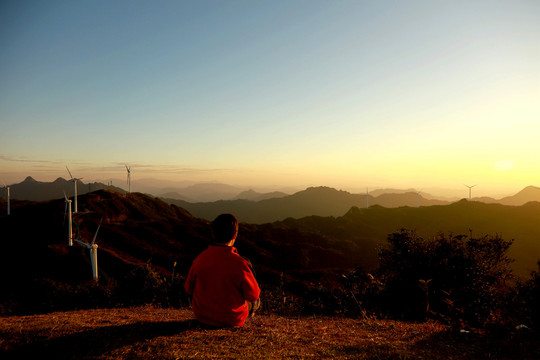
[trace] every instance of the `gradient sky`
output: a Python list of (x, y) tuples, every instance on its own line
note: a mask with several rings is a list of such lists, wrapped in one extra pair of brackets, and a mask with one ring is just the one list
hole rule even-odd
[(21, 182), (28, 174), (43, 182), (67, 176), (66, 164), (75, 176), (99, 180), (125, 176), (124, 163), (132, 166), (134, 179), (151, 177), (179, 181), (214, 181), (254, 187), (327, 185), (347, 190), (389, 187), (457, 190), (469, 194), (463, 184), (478, 184), (475, 196), (512, 193), (528, 185), (540, 185), (540, 1), (293, 1), (1, 1), (0, 6), (0, 180), (9, 183)]

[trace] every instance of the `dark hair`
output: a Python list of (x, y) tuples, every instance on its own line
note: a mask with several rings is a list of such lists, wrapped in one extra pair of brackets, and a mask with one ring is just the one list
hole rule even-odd
[(238, 222), (236, 218), (231, 214), (220, 214), (211, 224), (215, 243), (225, 244), (232, 240), (236, 235), (238, 231)]

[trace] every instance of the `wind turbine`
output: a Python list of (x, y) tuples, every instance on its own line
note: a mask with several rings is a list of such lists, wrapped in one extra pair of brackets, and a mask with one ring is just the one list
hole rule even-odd
[(77, 181), (82, 180), (82, 178), (74, 178), (71, 173), (68, 167), (66, 165), (66, 168), (71, 178), (71, 182), (72, 180), (74, 184), (74, 212), (76, 213), (78, 212), (77, 201)]
[(68, 217), (69, 222), (68, 223), (68, 242), (69, 246), (73, 246), (72, 218), (71, 204), (72, 200), (68, 199), (68, 198), (65, 192), (64, 191), (65, 203), (65, 209), (64, 220), (65, 218), (66, 213), (69, 214)]
[(465, 186), (469, 188), (469, 201), (471, 201), (471, 189), (479, 184), (476, 184), (471, 186), (465, 185)]
[(9, 217), (10, 213), (10, 187), (4, 183), (4, 188), (6, 189), (7, 193), (7, 214)]
[(78, 239), (74, 239), (75, 241), (88, 249), (89, 249), (90, 254), (90, 258), (92, 269), (92, 275), (94, 280), (97, 281), (98, 279), (98, 270), (97, 253), (98, 245), (95, 243), (97, 235), (101, 225), (103, 218), (101, 218), (100, 222), (92, 240), (93, 241), (89, 244)]
[(420, 204), (420, 195), (421, 189), (416, 192), (417, 194), (417, 208), (419, 208)]
[(127, 172), (127, 179), (128, 189), (128, 193), (131, 193), (131, 168), (126, 165), (125, 165)]
[(367, 186), (366, 189), (366, 209), (369, 208), (369, 194)]

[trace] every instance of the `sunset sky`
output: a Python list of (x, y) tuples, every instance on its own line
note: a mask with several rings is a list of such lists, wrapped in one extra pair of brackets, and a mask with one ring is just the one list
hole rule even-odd
[(463, 184), (476, 185), (475, 195), (506, 196), (528, 185), (540, 186), (540, 1), (294, 1), (1, 1), (0, 6), (0, 182), (17, 183), (29, 175), (44, 182), (67, 176), (66, 164), (75, 176), (93, 180), (125, 177), (124, 163), (132, 166), (135, 190), (136, 179), (151, 178), (179, 181), (213, 181), (256, 188), (330, 186), (351, 191), (368, 188), (454, 189), (469, 194)]

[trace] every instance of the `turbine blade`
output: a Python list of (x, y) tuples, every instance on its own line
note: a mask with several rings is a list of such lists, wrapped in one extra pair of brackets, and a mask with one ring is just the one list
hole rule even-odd
[(73, 178), (73, 177), (68, 167), (66, 165), (66, 168), (71, 178), (72, 180)]
[(95, 233), (92, 241), (91, 244), (92, 245), (94, 244), (99, 230), (103, 220), (103, 217), (102, 217), (99, 224), (97, 229)]
[(92, 248), (89, 246), (90, 245), (82, 241), (77, 239), (73, 239), (74, 241), (87, 248)]

